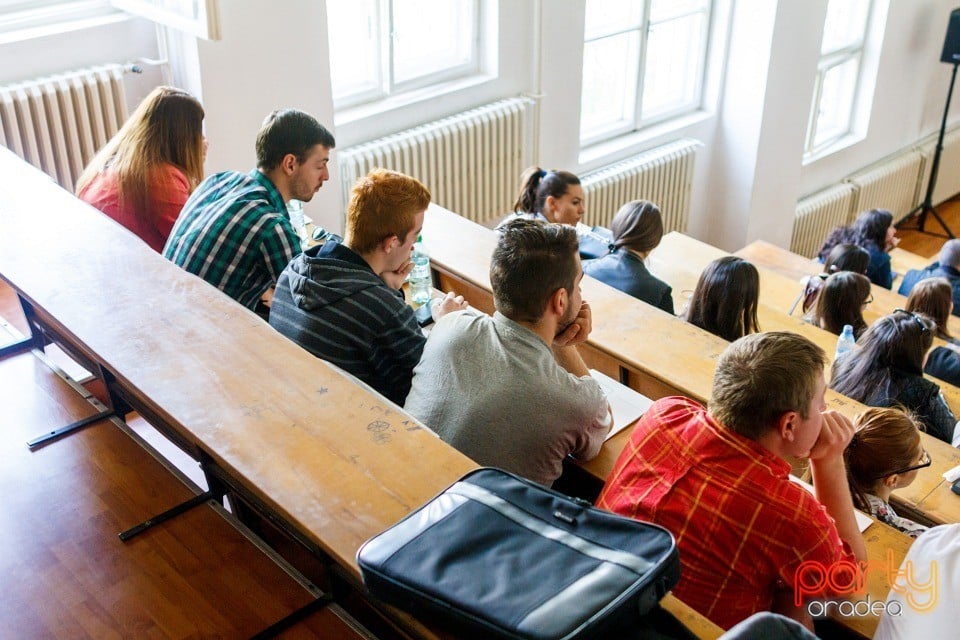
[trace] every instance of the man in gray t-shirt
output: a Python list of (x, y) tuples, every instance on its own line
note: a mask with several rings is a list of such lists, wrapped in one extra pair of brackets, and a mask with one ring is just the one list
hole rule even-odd
[(577, 351), (577, 345), (587, 340), (592, 325), (589, 305), (582, 301), (579, 284), (582, 277), (576, 233), (571, 227), (517, 219), (504, 226), (491, 262), (491, 280), (497, 312), (491, 317), (470, 310), (452, 313), (438, 321), (428, 339), (414, 376), (404, 409), (435, 431), (440, 437), (482, 465), (499, 467), (549, 486), (560, 476), (563, 460), (568, 454), (585, 461), (597, 455), (612, 422), (608, 402)]

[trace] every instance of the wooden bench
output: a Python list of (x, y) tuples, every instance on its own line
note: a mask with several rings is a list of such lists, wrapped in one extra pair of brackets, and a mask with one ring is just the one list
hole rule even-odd
[[(317, 557), (329, 559), (331, 570), (360, 590), (360, 575), (354, 556), (362, 543), (408, 514), (476, 465), (390, 403), (280, 335), (255, 315), (218, 291), (155, 254), (125, 230), (50, 183), (47, 178), (7, 152), (0, 149), (0, 172), (7, 187), (0, 190), (0, 276), (18, 291), (39, 328), (92, 364), (108, 382), (114, 402), (131, 406), (201, 461), (211, 483), (232, 491)], [(414, 637), (437, 637), (438, 631), (393, 608), (382, 606), (399, 633)], [(670, 596), (663, 605), (687, 621), (698, 617)], [(36, 234), (37, 214), (43, 215), (44, 226), (58, 230), (54, 236)], [(702, 620), (702, 637), (717, 637), (717, 628)]]

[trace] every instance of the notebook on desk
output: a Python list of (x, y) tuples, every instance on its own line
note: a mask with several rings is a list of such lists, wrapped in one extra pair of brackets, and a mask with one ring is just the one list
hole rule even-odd
[(606, 395), (612, 409), (614, 424), (606, 439), (610, 438), (640, 418), (649, 408), (652, 404), (652, 400), (606, 375), (596, 370), (591, 369), (590, 374), (598, 383)]
[[(867, 529), (874, 521), (870, 516), (856, 508), (855, 511), (856, 522), (861, 533)], [(791, 475), (790, 480), (801, 486), (809, 492), (815, 495), (814, 488), (812, 485), (796, 477)]]

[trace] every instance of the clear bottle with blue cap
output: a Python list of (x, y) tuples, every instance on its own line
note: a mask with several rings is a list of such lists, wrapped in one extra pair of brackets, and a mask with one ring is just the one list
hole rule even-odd
[(846, 324), (844, 327), (837, 341), (836, 351), (835, 353), (834, 360), (838, 359), (841, 355), (853, 349), (856, 345), (856, 339), (854, 335), (852, 325)]
[(416, 305), (423, 305), (430, 301), (432, 294), (432, 275), (429, 254), (420, 235), (415, 243), (411, 257), (414, 267), (406, 280), (409, 284), (411, 299)]

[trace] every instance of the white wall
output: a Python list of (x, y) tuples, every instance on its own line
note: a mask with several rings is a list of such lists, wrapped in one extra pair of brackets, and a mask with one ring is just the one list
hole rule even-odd
[[(230, 0), (220, 3), (222, 40), (214, 42), (201, 40), (196, 44), (200, 84), (206, 115), (206, 132), (210, 145), (206, 167), (208, 173), (229, 169), (246, 171), (256, 166), (255, 137), (265, 116), (277, 108), (298, 108), (311, 114), (333, 131), (333, 109), (329, 83), (322, 80), (328, 75), (328, 49), (326, 31), (318, 26), (326, 23), (325, 3), (312, 0)], [(304, 210), (320, 225), (337, 228), (340, 217), (335, 160), (332, 164), (330, 182), (319, 191)]]
[[(522, 93), (539, 97), (539, 119), (534, 158), (545, 166), (583, 172), (681, 136), (693, 136), (706, 144), (697, 157), (690, 233), (731, 251), (759, 237), (781, 244), (788, 243), (796, 201), (938, 129), (950, 68), (938, 62), (952, 0), (874, 0), (884, 8), (886, 27), (877, 64), (876, 90), (865, 138), (841, 151), (804, 165), (801, 152), (827, 0), (717, 0), (717, 26), (711, 48), (709, 81), (702, 112), (685, 120), (679, 127), (644, 131), (594, 153), (581, 153), (577, 142), (584, 0), (500, 0), (497, 18), (501, 34), (496, 63), (503, 77), (501, 83), (481, 83), (466, 92), (418, 104), (401, 105), (380, 117), (346, 119), (335, 126), (330, 88), (324, 2), (318, 0), (226, 0), (220, 3), (223, 40), (213, 43), (175, 36), (168, 39), (175, 81), (202, 98), (207, 114), (206, 126), (211, 145), (206, 171), (252, 168), (254, 161), (253, 141), (262, 118), (274, 108), (290, 106), (305, 109), (334, 130), (340, 148), (499, 98)], [(91, 64), (159, 55), (153, 28), (140, 20), (128, 21), (0, 47), (0, 83)], [(339, 230), (341, 210), (335, 153), (331, 181), (306, 209), (321, 224)], [(951, 111), (951, 123), (960, 120), (960, 103)]]

